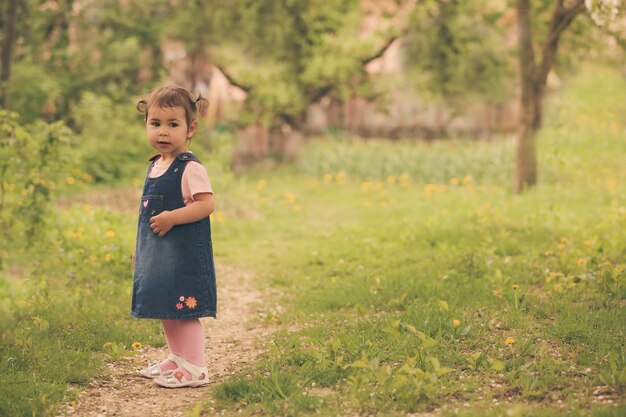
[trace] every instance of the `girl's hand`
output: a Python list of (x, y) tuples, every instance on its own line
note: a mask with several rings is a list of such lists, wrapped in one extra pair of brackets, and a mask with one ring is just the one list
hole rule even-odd
[(150, 218), (150, 226), (154, 233), (158, 235), (159, 237), (163, 237), (175, 224), (173, 219), (172, 212), (168, 211), (164, 211), (156, 216)]

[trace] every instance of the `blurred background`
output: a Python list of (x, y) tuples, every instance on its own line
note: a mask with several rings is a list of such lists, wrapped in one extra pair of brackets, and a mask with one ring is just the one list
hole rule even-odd
[[(226, 134), (233, 144), (232, 169), (239, 172), (258, 162), (269, 163), (295, 159), (305, 137), (334, 134), (371, 138), (432, 140), (449, 138), (488, 139), (516, 132), (522, 118), (520, 59), (548, 67), (539, 83), (548, 95), (560, 88), (563, 77), (591, 61), (624, 68), (624, 18), (615, 1), (562, 2), (564, 10), (575, 3), (579, 6), (569, 21), (560, 15), (555, 26), (553, 1), (535, 2), (529, 17), (535, 57), (520, 58), (516, 2), (508, 0), (468, 1), (337, 0), (325, 1), (186, 1), (182, 0), (96, 1), (3, 1), (1, 25), (2, 47), (1, 102), (5, 109), (18, 113), (22, 123), (60, 121), (81, 139), (80, 153), (87, 171), (97, 182), (121, 176), (114, 160), (103, 166), (97, 161), (104, 152), (124, 147), (123, 161), (135, 161), (142, 141), (135, 140), (139, 117), (133, 114), (133, 104), (157, 84), (178, 84), (210, 99), (211, 106), (204, 116), (206, 130), (200, 140), (211, 147), (211, 136)], [(549, 36), (556, 37), (558, 51), (545, 62)]]

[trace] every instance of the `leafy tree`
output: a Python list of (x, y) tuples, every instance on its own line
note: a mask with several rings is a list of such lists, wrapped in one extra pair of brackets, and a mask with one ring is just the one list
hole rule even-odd
[(422, 92), (429, 92), (452, 107), (466, 105), (468, 100), (476, 99), (497, 102), (506, 99), (511, 93), (509, 52), (503, 41), (505, 28), (497, 22), (506, 14), (506, 7), (500, 2), (471, 2), (455, 0), (427, 0), (420, 3), (411, 16), (409, 32), (403, 43), (407, 68), (412, 74), (412, 78)]
[[(208, 59), (220, 67), (233, 84), (237, 85), (249, 93), (246, 103), (246, 111), (241, 120), (246, 124), (260, 122), (267, 126), (275, 126), (286, 123), (297, 128), (302, 122), (309, 104), (329, 94), (344, 98), (357, 89), (362, 89), (368, 83), (364, 65), (376, 56), (378, 51), (387, 47), (391, 40), (398, 36), (399, 29), (393, 28), (364, 37), (359, 35), (361, 2), (357, 0), (254, 0), (233, 0), (227, 3), (217, 0), (200, 3), (189, 0), (181, 4), (172, 35), (185, 41), (193, 56)], [(192, 35), (190, 28), (202, 28), (203, 41)]]
[(71, 117), (70, 107), (80, 101), (83, 91), (89, 91), (113, 98), (117, 101), (127, 100), (128, 95), (137, 95), (159, 79), (164, 72), (161, 42), (167, 17), (172, 11), (172, 5), (167, 0), (144, 0), (125, 2), (111, 0), (94, 4), (78, 0), (66, 0), (53, 2), (40, 0), (29, 0), (19, 3), (15, 25), (16, 36), (21, 40), (14, 49), (12, 65), (20, 71), (12, 71), (5, 90), (12, 109), (18, 111), (24, 120), (32, 120), (42, 116), (52, 120)]
[[(617, 13), (616, 0), (555, 0), (551, 2), (552, 8), (548, 22), (539, 23), (543, 34), (538, 59), (536, 42), (533, 38), (533, 31), (538, 23), (534, 23), (531, 4), (531, 0), (516, 0), (516, 5), (518, 29), (518, 58), (521, 82), (521, 117), (517, 137), (516, 165), (513, 181), (513, 188), (515, 192), (521, 192), (527, 187), (535, 185), (537, 181), (537, 160), (535, 144), (536, 134), (542, 126), (543, 112), (543, 103), (549, 73), (555, 64), (562, 36), (576, 18), (585, 12), (587, 5), (591, 11), (592, 17), (597, 23), (603, 16), (609, 19)], [(544, 8), (548, 3), (542, 2)]]
[(73, 134), (61, 121), (49, 124), (40, 121), (29, 125), (19, 124), (17, 114), (0, 109), (0, 229), (2, 233), (0, 240), (0, 268), (7, 249), (30, 244), (42, 237), (45, 232), (47, 207), (59, 185), (76, 167), (76, 151), (72, 143)]
[[(585, 11), (585, 0), (551, 0), (535, 1), (531, 7), (531, 0), (516, 0), (515, 5), (518, 44), (516, 57), (505, 45), (508, 26), (501, 20), (510, 16), (511, 9), (506, 1), (492, 1), (484, 3), (468, 2), (457, 0), (426, 0), (417, 7), (411, 22), (411, 31), (405, 43), (407, 62), (423, 75), (420, 86), (453, 106), (460, 103), (466, 105), (468, 100), (477, 97), (483, 100), (496, 101), (510, 97), (513, 90), (515, 76), (519, 75), (521, 87), (521, 117), (517, 137), (516, 166), (513, 187), (517, 193), (537, 182), (537, 161), (535, 147), (535, 134), (541, 127), (546, 86), (549, 72), (557, 65), (557, 53), (567, 29), (569, 36), (566, 40), (565, 54), (561, 62), (575, 65), (582, 56), (580, 51), (588, 48), (593, 42), (589, 29), (593, 26), (588, 19), (574, 25), (575, 18)], [(587, 4), (595, 15), (594, 20), (614, 17), (616, 0), (586, 0)]]

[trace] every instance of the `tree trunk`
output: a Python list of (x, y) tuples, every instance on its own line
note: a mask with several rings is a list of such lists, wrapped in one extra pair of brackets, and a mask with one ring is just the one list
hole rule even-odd
[(5, 23), (4, 44), (2, 47), (2, 52), (0, 74), (0, 106), (4, 107), (8, 107), (8, 97), (7, 92), (10, 75), (12, 61), (14, 40), (15, 40), (15, 30), (17, 10), (18, 5), (16, 0), (9, 0), (7, 8), (7, 11)]
[(550, 23), (549, 30), (542, 49), (541, 62), (537, 65), (535, 59), (532, 41), (530, 14), (530, 0), (517, 0), (518, 34), (518, 52), (521, 80), (521, 115), (517, 134), (516, 165), (513, 183), (513, 191), (519, 193), (528, 187), (535, 185), (537, 181), (537, 161), (535, 141), (537, 131), (541, 128), (543, 112), (543, 99), (548, 75), (555, 61), (560, 37), (563, 32), (571, 23), (576, 16), (584, 10), (584, 0), (574, 0), (569, 7), (564, 7), (564, 0), (556, 0)]
[(535, 144), (535, 135), (534, 122), (536, 117), (534, 104), (536, 91), (534, 75), (535, 71), (535, 60), (532, 39), (530, 16), (530, 0), (517, 0), (518, 35), (518, 52), (521, 80), (521, 115), (517, 134), (516, 165), (513, 186), (514, 192), (519, 193), (526, 187), (536, 184), (537, 174), (537, 168)]

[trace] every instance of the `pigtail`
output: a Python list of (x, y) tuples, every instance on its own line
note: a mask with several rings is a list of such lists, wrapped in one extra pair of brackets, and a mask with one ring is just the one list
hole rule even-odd
[(208, 107), (209, 103), (209, 101), (205, 98), (200, 95), (199, 94), (197, 99), (196, 99), (194, 103), (196, 107), (196, 109), (200, 115), (204, 115)]
[(146, 117), (147, 117), (147, 101), (143, 99), (142, 99), (138, 101), (136, 105), (136, 109)]

